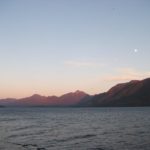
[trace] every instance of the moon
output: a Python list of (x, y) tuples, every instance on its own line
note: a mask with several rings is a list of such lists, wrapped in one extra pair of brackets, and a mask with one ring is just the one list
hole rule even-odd
[(134, 52), (137, 53), (138, 51), (138, 49), (134, 49)]

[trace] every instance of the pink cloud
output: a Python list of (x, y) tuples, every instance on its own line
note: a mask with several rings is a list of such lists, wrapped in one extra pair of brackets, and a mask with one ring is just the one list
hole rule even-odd
[(150, 71), (139, 71), (132, 68), (121, 68), (117, 69), (117, 70), (115, 75), (108, 75), (103, 78), (105, 81), (116, 82), (120, 82), (132, 80), (141, 80), (141, 79), (150, 77)]

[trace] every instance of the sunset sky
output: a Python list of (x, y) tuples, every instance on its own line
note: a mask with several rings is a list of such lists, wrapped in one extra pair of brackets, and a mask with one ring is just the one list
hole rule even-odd
[(150, 0), (1, 0), (0, 3), (0, 98), (13, 97), (17, 98), (22, 97), (29, 96), (35, 93), (47, 96), (48, 95), (58, 95), (77, 90), (81, 90), (90, 94), (94, 94), (104, 92), (117, 83), (124, 82), (134, 79), (141, 79), (150, 77)]

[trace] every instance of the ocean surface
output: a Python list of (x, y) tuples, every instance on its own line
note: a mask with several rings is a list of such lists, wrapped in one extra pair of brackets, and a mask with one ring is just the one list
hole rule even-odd
[(34, 108), (0, 108), (0, 150), (150, 150), (150, 107), (140, 108), (47, 108), (38, 108), (32, 107)]

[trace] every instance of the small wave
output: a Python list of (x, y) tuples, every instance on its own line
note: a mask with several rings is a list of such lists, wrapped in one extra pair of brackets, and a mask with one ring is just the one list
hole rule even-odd
[(8, 135), (8, 139), (17, 138), (22, 137), (26, 137), (34, 135), (33, 133), (23, 133), (19, 134), (13, 134), (9, 136)]
[(36, 144), (26, 144), (14, 143), (10, 143), (12, 144), (20, 146), (26, 149), (32, 148), (36, 148), (36, 150), (46, 150), (46, 148), (42, 147), (40, 147)]
[(105, 150), (102, 148), (92, 148), (94, 149), (89, 149), (92, 150)]
[(72, 137), (73, 139), (77, 139), (88, 138), (96, 136), (95, 134), (89, 134), (85, 135), (81, 135)]
[(26, 130), (28, 129), (35, 128), (38, 126), (36, 125), (31, 125), (29, 126), (17, 127), (13, 130), (15, 131)]
[(71, 137), (69, 137), (65, 139), (55, 139), (56, 142), (65, 142), (72, 141), (78, 139), (85, 139), (97, 136), (94, 134), (87, 134), (85, 135), (79, 135)]

